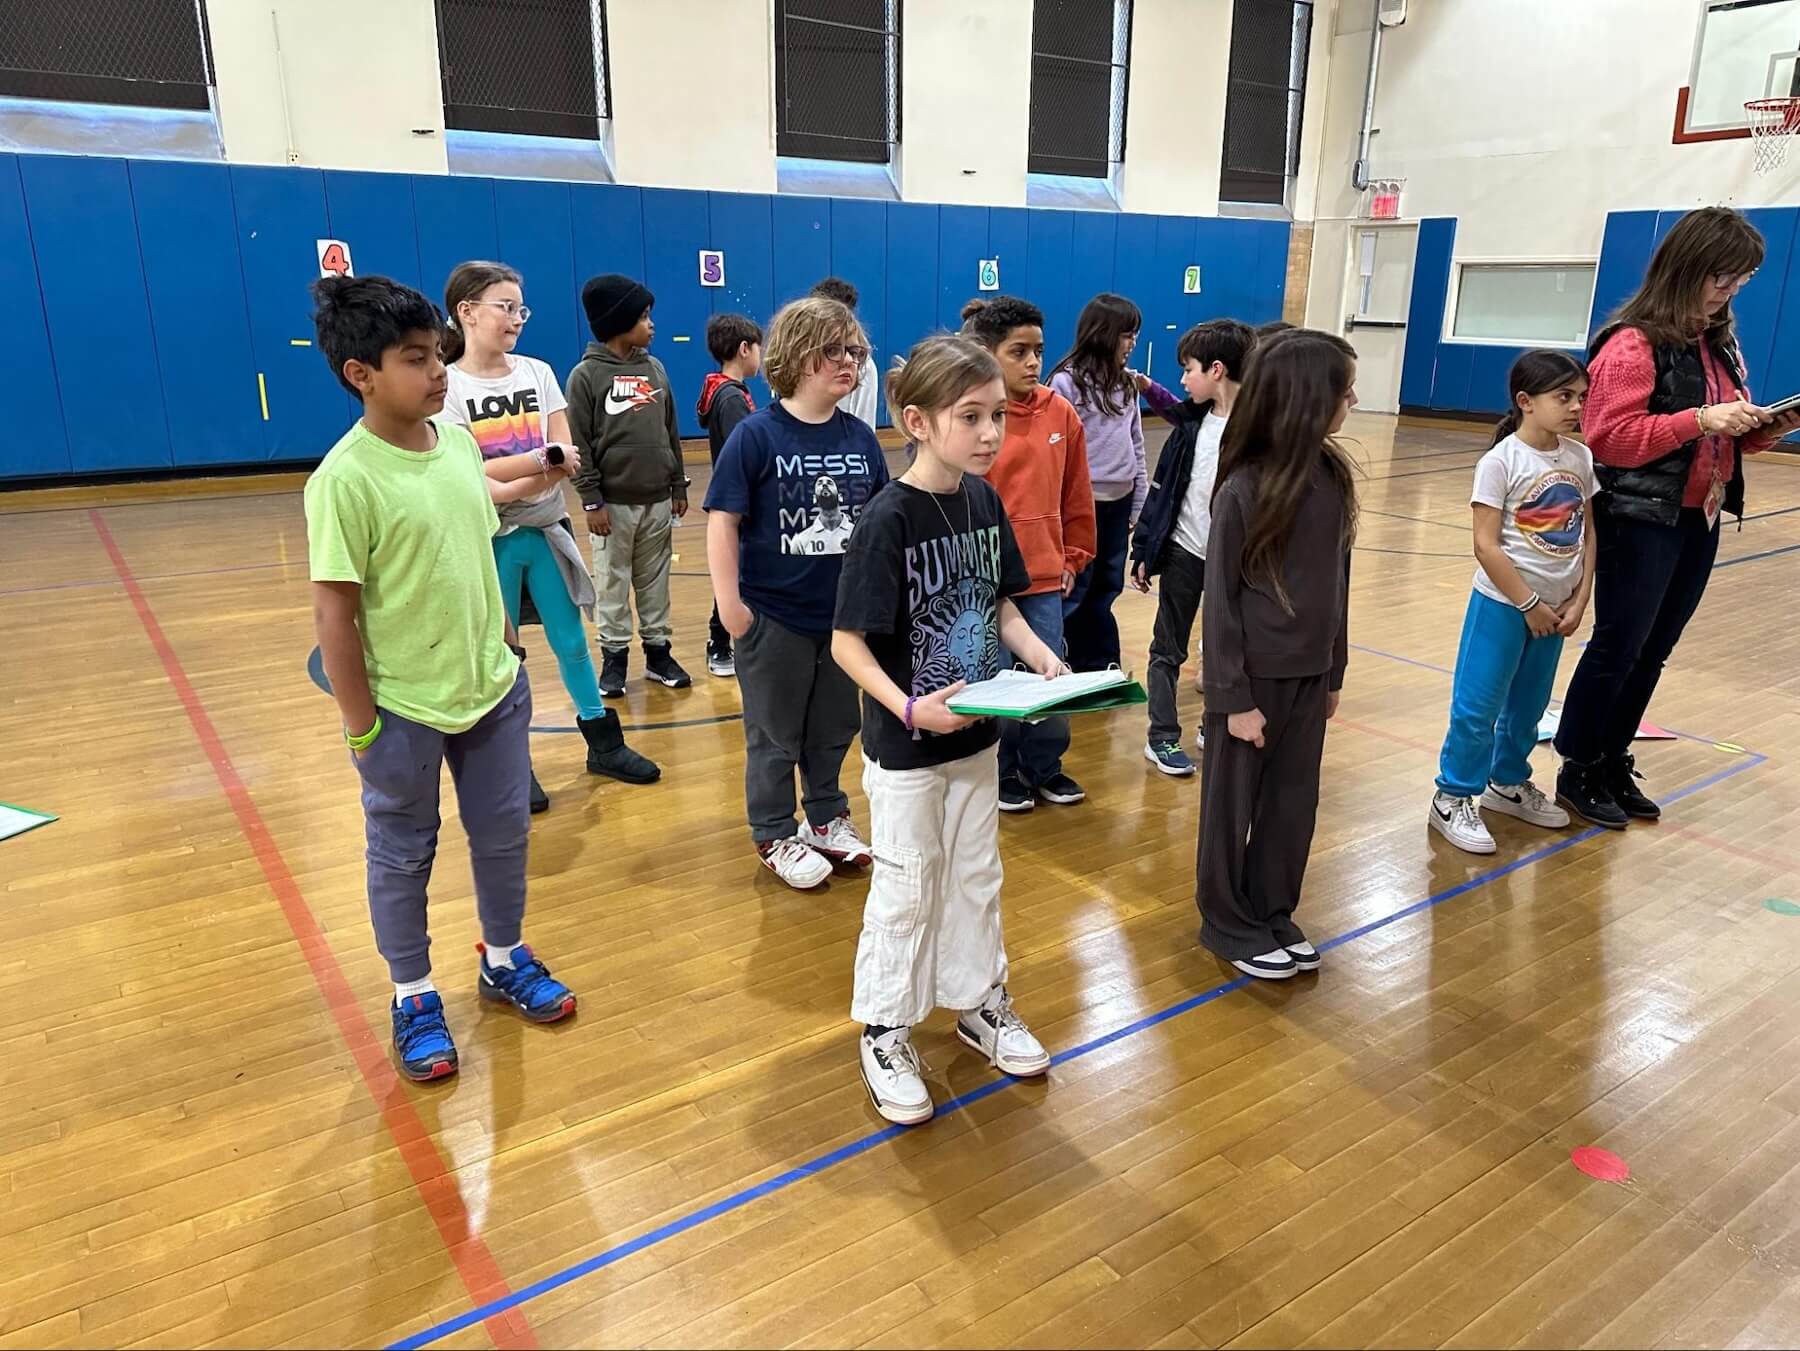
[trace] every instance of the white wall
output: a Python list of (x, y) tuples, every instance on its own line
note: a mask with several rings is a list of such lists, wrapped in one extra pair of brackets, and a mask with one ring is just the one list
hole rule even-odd
[(447, 168), (434, 0), (234, 0), (207, 6), (221, 137), (228, 160), (245, 163), (297, 164), (383, 171), (443, 173)]
[(1130, 212), (1216, 216), (1219, 208), (1226, 80), (1229, 72), (1232, 0), (1136, 0), (1133, 13), (1125, 153), (1120, 182), (1121, 205)]
[[(1800, 154), (1778, 175), (1755, 177), (1748, 140), (1679, 146), (1671, 144), (1675, 94), (1688, 78), (1698, 6), (1691, 0), (1413, 0), (1408, 22), (1386, 34), (1377, 98), (1372, 164), (1376, 174), (1406, 177), (1405, 216), (1457, 216), (1456, 258), (1509, 257), (1594, 258), (1598, 253), (1608, 210), (1675, 209), (1717, 203), (1743, 207), (1800, 201)], [(1346, 14), (1331, 52), (1327, 125), (1317, 162), (1316, 215), (1322, 220), (1352, 216), (1359, 196), (1350, 185), (1367, 57), (1369, 5), (1363, 0)]]
[(773, 103), (773, 21), (770, 0), (609, 0), (607, 11), (612, 120), (609, 148), (617, 181), (640, 185), (756, 192), (776, 191)]
[(1026, 199), (1030, 93), (1032, 0), (906, 0), (902, 64), (902, 140), (896, 166), (901, 195), (905, 200), (980, 205), (1025, 205)]

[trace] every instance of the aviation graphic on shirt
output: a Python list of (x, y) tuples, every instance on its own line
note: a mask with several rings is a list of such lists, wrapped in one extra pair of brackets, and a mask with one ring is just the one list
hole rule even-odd
[(1515, 523), (1522, 537), (1541, 553), (1557, 558), (1573, 557), (1581, 548), (1585, 524), (1586, 504), (1583, 483), (1579, 476), (1565, 469), (1553, 469), (1541, 474), (1528, 490), (1514, 514)]
[(805, 528), (782, 537), (782, 551), (791, 555), (816, 556), (843, 555), (854, 526), (854, 519), (843, 509), (841, 493), (836, 480), (828, 475), (821, 475), (814, 481), (812, 519)]

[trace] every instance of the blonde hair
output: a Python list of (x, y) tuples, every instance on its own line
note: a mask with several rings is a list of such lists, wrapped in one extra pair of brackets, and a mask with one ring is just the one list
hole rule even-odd
[(822, 348), (832, 342), (867, 345), (869, 339), (852, 311), (838, 300), (811, 295), (782, 306), (770, 324), (764, 350), (764, 375), (777, 396), (791, 399)]
[(898, 360), (887, 378), (888, 403), (898, 424), (906, 407), (913, 405), (929, 416), (951, 407), (970, 389), (1002, 378), (1001, 370), (992, 352), (966, 336), (941, 334), (918, 341), (905, 358)]

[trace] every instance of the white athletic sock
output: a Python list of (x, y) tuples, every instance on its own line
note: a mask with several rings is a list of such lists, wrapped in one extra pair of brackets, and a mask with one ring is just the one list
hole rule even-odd
[(435, 985), (431, 977), (429, 976), (416, 981), (395, 984), (395, 1003), (398, 1007), (409, 997), (435, 991)]
[(488, 965), (492, 968), (515, 968), (513, 956), (520, 944), (505, 945), (485, 943), (485, 957)]

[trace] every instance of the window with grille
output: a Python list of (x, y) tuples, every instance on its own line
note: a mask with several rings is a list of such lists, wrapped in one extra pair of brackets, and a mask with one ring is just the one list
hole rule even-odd
[(1032, 43), (1028, 172), (1106, 178), (1123, 158), (1131, 24), (1131, 0), (1034, 0)]
[(598, 120), (609, 116), (608, 77), (604, 0), (436, 0), (446, 126), (468, 130), (592, 139), (599, 135)]
[(0, 3), (0, 96), (199, 110), (209, 110), (210, 48), (198, 0), (59, 0), (53, 3)]
[(777, 155), (869, 163), (888, 163), (900, 134), (898, 91), (901, 31), (901, 0), (774, 0)]
[(1226, 201), (1285, 204), (1289, 184), (1297, 172), (1312, 17), (1311, 0), (1234, 0), (1220, 195)]

